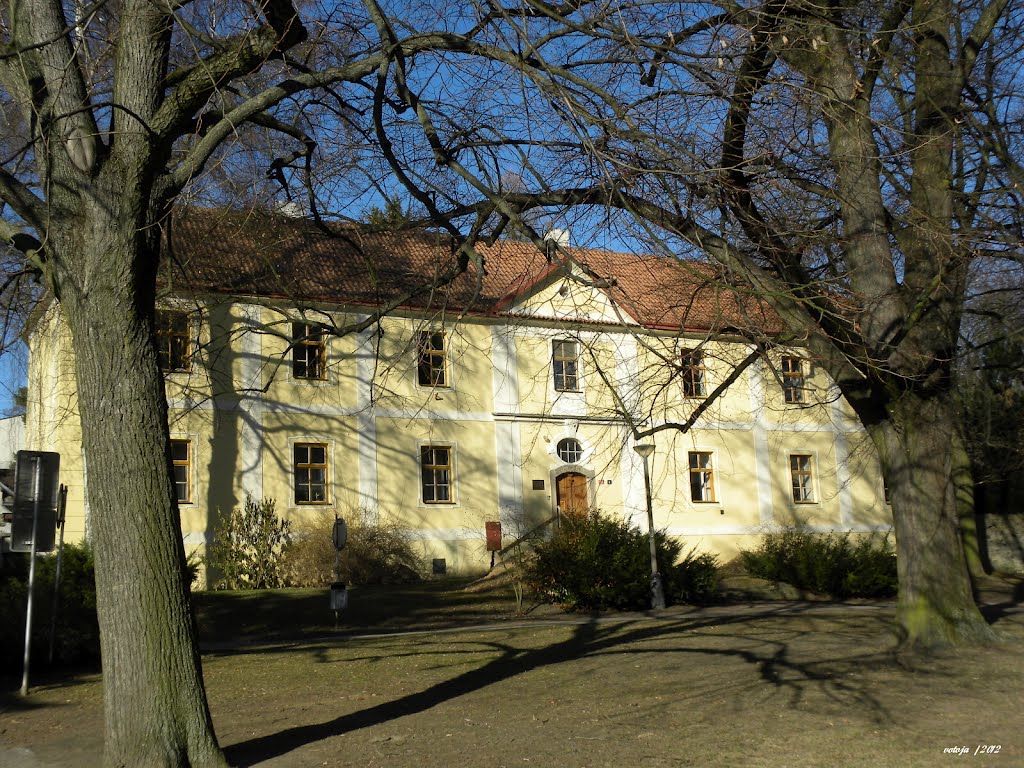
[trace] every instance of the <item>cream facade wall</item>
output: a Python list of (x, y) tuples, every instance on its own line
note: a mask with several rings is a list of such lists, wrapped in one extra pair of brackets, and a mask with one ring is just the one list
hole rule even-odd
[[(326, 342), (324, 379), (307, 381), (292, 374), (291, 308), (238, 301), (178, 304), (192, 313), (193, 364), (190, 371), (166, 376), (171, 436), (190, 445), (188, 500), (179, 505), (186, 548), (199, 551), (211, 540), (219, 514), (243, 503), (246, 496), (276, 499), (278, 512), (293, 519), (364, 514), (389, 517), (411, 533), (428, 559), (443, 558), (449, 573), (480, 571), (488, 565), (483, 524), (500, 519), (506, 542), (555, 516), (569, 477), (580, 483), (588, 505), (646, 526), (643, 463), (633, 449), (633, 432), (686, 421), (702, 398), (686, 396), (678, 360), (685, 349), (703, 350), (705, 394), (713, 391), (752, 350), (739, 340), (655, 332), (641, 328), (597, 290), (564, 279), (519, 300), (501, 317), (396, 314)], [(718, 552), (727, 560), (770, 525), (799, 523), (820, 531), (890, 529), (878, 462), (865, 435), (822, 371), (808, 368), (804, 404), (786, 403), (780, 381), (781, 355), (801, 356), (800, 349), (750, 364), (686, 432), (668, 428), (643, 439), (656, 445), (651, 467), (655, 524), (683, 540), (685, 547)], [(53, 307), (38, 322), (30, 344), (29, 448), (62, 452), (62, 481), (70, 486), (68, 536), (87, 536), (89, 512), (83, 495), (87, 474), (81, 451), (70, 337)], [(327, 477), (322, 500), (297, 500), (296, 445), (324, 446)], [(417, 372), (420, 333), (444, 334), (444, 386), (421, 386)], [(447, 451), (450, 487), (443, 503), (427, 497), (422, 448), (433, 446)], [(579, 351), (576, 387), (556, 389), (551, 352), (558, 341), (573, 342)], [(305, 312), (305, 320), (347, 329), (367, 319), (358, 313), (327, 307)], [(805, 462), (807, 497), (794, 502), (792, 458)], [(692, 457), (704, 460), (708, 490), (693, 491)], [(558, 453), (564, 440), (576, 451), (568, 460)]]
[(57, 308), (52, 305), (42, 311), (36, 320), (36, 330), (30, 343), (29, 376), (26, 404), (26, 433), (25, 448), (29, 450), (58, 452), (61, 456), (60, 480), (68, 489), (68, 502), (65, 521), (65, 537), (71, 541), (87, 537), (88, 509), (84, 497), (86, 469), (81, 446), (82, 436), (78, 416), (74, 366), (75, 362), (70, 331), (61, 321)]

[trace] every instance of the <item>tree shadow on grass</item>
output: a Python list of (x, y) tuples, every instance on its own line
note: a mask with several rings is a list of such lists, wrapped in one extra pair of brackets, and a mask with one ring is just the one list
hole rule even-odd
[(985, 587), (979, 590), (981, 599), (977, 600), (981, 611), (986, 620), (992, 625), (1004, 619), (1021, 612), (1021, 606), (1024, 601), (1024, 578), (1017, 576), (1009, 576), (1001, 578), (988, 578), (985, 583)]
[[(869, 653), (855, 638), (863, 639), (870, 621), (877, 622), (877, 637), (886, 634), (888, 621), (878, 616), (849, 618), (829, 620), (854, 637), (845, 646), (855, 652), (807, 661), (798, 660), (791, 651), (792, 642), (821, 633), (822, 628), (786, 628), (804, 612), (791, 606), (761, 613), (755, 619), (717, 615), (653, 620), (603, 621), (593, 618), (576, 623), (569, 638), (544, 647), (524, 649), (502, 642), (482, 643), (496, 657), (480, 666), (400, 698), (321, 722), (291, 727), (226, 747), (229, 763), (242, 766), (277, 757), (316, 742), (425, 711), (440, 704), (537, 669), (598, 655), (677, 654), (735, 659), (758, 671), (751, 688), (766, 684), (789, 694), (789, 705), (797, 708), (809, 687), (824, 688), (826, 696), (845, 706), (854, 705), (881, 721), (891, 716), (867, 688), (848, 678), (850, 670), (891, 661), (891, 651)], [(387, 657), (386, 653), (362, 659), (373, 663)]]
[[(219, 591), (193, 593), (192, 598), (201, 644), (207, 647), (235, 643), (238, 637), (250, 637), (273, 641), (307, 641), (312, 637), (331, 633), (334, 621), (328, 607), (327, 591), (323, 589), (288, 589), (279, 590)], [(384, 628), (395, 631), (416, 626), (448, 626), (489, 620), (493, 618), (496, 600), (489, 593), (469, 593), (458, 586), (467, 580), (419, 582), (408, 585), (360, 586), (350, 588), (350, 601), (344, 615), (345, 627), (352, 629)]]

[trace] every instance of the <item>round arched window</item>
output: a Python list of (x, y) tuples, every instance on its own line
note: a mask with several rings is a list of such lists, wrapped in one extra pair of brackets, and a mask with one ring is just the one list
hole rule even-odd
[(558, 458), (565, 463), (570, 464), (579, 463), (582, 457), (583, 450), (578, 440), (570, 438), (566, 438), (559, 442), (556, 449)]

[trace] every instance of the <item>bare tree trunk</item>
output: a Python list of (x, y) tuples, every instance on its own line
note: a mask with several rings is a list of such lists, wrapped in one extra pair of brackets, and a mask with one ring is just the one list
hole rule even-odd
[(966, 438), (954, 442), (953, 475), (959, 514), (961, 537), (965, 553), (966, 562), (970, 576), (974, 579), (986, 575), (986, 571), (982, 552), (979, 526), (984, 524), (979, 520), (975, 500), (975, 485), (972, 466), (966, 443)]
[(84, 228), (75, 238), (81, 250), (77, 263), (86, 267), (60, 281), (62, 309), (73, 333), (84, 450), (89, 475), (88, 490), (95, 554), (99, 621), (101, 630), (106, 727), (105, 764), (111, 766), (226, 766), (214, 734), (201, 674), (189, 594), (183, 571), (184, 553), (169, 467), (167, 414), (164, 386), (152, 341), (152, 272), (158, 241), (155, 233), (141, 233), (128, 216), (94, 206), (85, 216)]
[(955, 471), (961, 459), (962, 443), (959, 424), (947, 396), (906, 393), (888, 407), (889, 419), (872, 427), (871, 433), (887, 471), (892, 497), (897, 544), (899, 579), (898, 621), (904, 647), (912, 651), (953, 644), (987, 642), (995, 637), (974, 603), (961, 532)]

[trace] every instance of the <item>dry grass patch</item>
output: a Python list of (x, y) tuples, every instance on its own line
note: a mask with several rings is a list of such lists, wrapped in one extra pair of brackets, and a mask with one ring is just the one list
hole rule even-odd
[[(557, 617), (543, 621), (506, 623), (495, 628), (365, 637), (222, 651), (204, 656), (206, 680), (217, 731), (234, 764), (284, 768), (315, 766), (616, 766), (729, 766), (813, 768), (824, 766), (944, 766), (956, 758), (947, 748), (996, 744), (1002, 749), (985, 760), (1003, 766), (1024, 764), (1020, 692), (1024, 687), (1024, 614), (1004, 607), (997, 625), (1007, 641), (997, 646), (909, 661), (896, 658), (890, 609), (873, 605), (768, 605), (675, 611), (658, 616)], [(53, 687), (32, 695), (36, 709), (4, 710), (2, 744), (26, 746), (55, 766), (94, 765), (98, 757), (98, 680), (88, 677), (72, 689)], [(60, 720), (62, 732), (55, 738), (54, 721)]]

